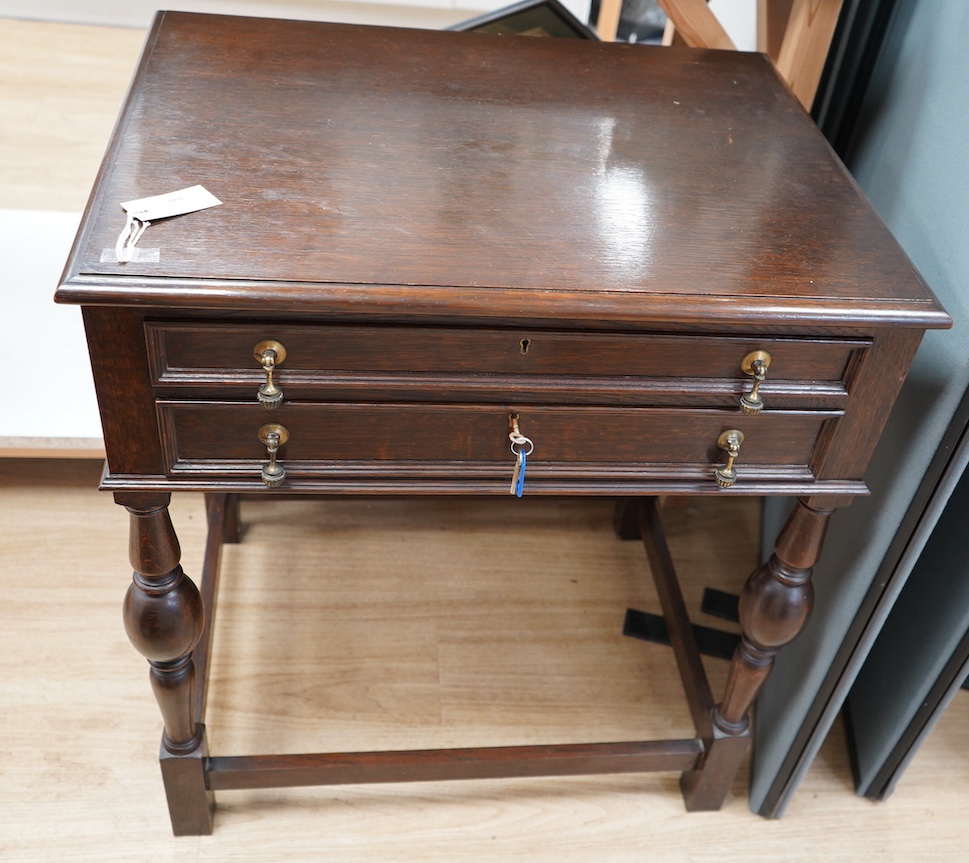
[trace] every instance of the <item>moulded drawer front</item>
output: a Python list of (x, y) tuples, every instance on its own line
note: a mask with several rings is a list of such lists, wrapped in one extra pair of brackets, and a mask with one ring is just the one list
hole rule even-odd
[(728, 411), (454, 405), (292, 403), (270, 413), (255, 405), (162, 401), (158, 407), (163, 440), (171, 472), (246, 473), (268, 457), (258, 432), (266, 423), (282, 424), (290, 434), (279, 455), (297, 473), (311, 474), (338, 466), (351, 472), (361, 465), (412, 468), (450, 464), (458, 472), (504, 471), (514, 461), (508, 436), (510, 413), (518, 413), (520, 431), (535, 443), (528, 469), (535, 473), (569, 466), (594, 473), (598, 465), (613, 464), (683, 466), (692, 472), (725, 459), (716, 442), (722, 430), (738, 428), (746, 435), (741, 460), (749, 467), (806, 469), (823, 424), (839, 415), (835, 412), (766, 412), (750, 419)]
[(674, 378), (687, 382), (702, 379), (750, 380), (740, 369), (742, 358), (751, 351), (766, 350), (772, 355), (771, 380), (842, 382), (852, 353), (869, 345), (865, 340), (828, 340), (760, 337), (698, 336), (508, 329), (474, 329), (388, 326), (171, 323), (146, 324), (154, 382), (163, 386), (259, 381), (260, 369), (252, 354), (255, 346), (265, 340), (276, 340), (286, 348), (287, 356), (277, 373), (281, 382), (310, 384), (328, 374), (388, 375), (392, 374), (582, 376)]

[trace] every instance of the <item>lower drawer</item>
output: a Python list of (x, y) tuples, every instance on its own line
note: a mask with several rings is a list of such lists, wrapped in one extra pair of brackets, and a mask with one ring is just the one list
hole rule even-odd
[(256, 477), (269, 457), (259, 431), (268, 424), (279, 424), (288, 433), (278, 455), (287, 472), (287, 484), (319, 476), (491, 478), (506, 482), (516, 462), (509, 445), (510, 415), (517, 415), (520, 432), (535, 444), (527, 466), (530, 481), (567, 477), (579, 480), (630, 474), (713, 480), (713, 470), (727, 458), (716, 442), (723, 431), (736, 428), (746, 436), (736, 465), (743, 475), (765, 479), (810, 478), (809, 464), (824, 424), (841, 416), (837, 411), (795, 412), (766, 411), (755, 417), (745, 417), (734, 411), (637, 408), (600, 408), (539, 406), (292, 403), (270, 412), (256, 405), (234, 403), (159, 401), (158, 412), (169, 476), (198, 475)]

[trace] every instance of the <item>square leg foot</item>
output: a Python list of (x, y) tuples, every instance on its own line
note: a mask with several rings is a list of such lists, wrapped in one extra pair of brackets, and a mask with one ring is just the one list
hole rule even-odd
[(736, 736), (721, 736), (715, 731), (715, 738), (706, 742), (707, 753), (699, 770), (689, 771), (682, 774), (680, 784), (686, 809), (690, 812), (715, 811), (721, 809), (729, 794), (734, 779), (742, 763), (750, 744), (750, 736), (749, 732)]
[(162, 746), (160, 754), (160, 764), (174, 836), (209, 835), (213, 832), (215, 801), (214, 794), (206, 788), (205, 767), (207, 748), (203, 731), (202, 743), (192, 753), (176, 755), (169, 752)]

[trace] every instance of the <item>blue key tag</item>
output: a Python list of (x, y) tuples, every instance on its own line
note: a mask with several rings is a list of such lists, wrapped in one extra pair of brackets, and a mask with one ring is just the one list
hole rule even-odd
[(513, 413), (509, 418), (511, 429), (508, 436), (510, 441), (510, 448), (516, 459), (509, 492), (520, 499), (523, 494), (527, 460), (528, 455), (534, 451), (534, 443), (520, 432), (518, 425), (519, 416)]
[(523, 494), (524, 485), (527, 462), (527, 457), (526, 450), (523, 448), (517, 451), (516, 464), (513, 473), (511, 488), (510, 490), (516, 497), (521, 498)]

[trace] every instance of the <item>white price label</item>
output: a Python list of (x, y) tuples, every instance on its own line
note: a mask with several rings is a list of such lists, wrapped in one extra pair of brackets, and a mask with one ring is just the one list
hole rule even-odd
[(221, 201), (199, 184), (175, 192), (123, 202), (121, 206), (127, 214), (127, 220), (116, 244), (116, 258), (118, 262), (130, 262), (133, 258), (136, 244), (152, 221), (183, 215), (216, 206), (221, 205)]
[(200, 185), (197, 185), (166, 194), (138, 199), (122, 203), (122, 207), (128, 214), (141, 221), (151, 221), (186, 214), (215, 206), (221, 205), (221, 201)]

